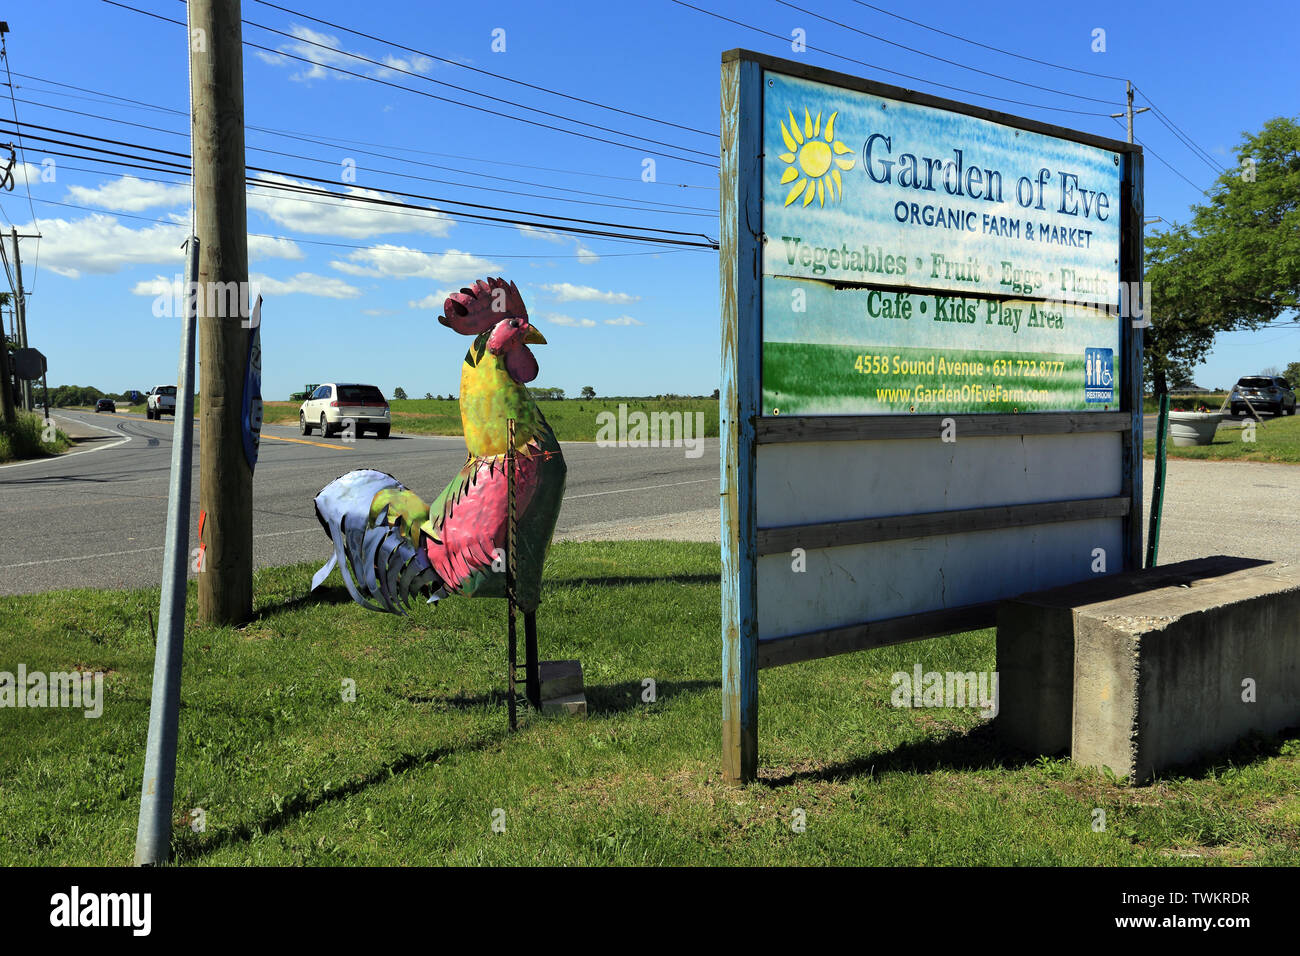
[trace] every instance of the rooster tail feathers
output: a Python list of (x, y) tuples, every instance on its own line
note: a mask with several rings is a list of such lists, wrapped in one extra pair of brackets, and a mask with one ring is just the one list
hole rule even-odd
[(375, 515), (371, 516), (371, 506), (376, 494), (387, 489), (405, 491), (404, 486), (390, 475), (372, 470), (358, 470), (345, 475), (326, 486), (315, 498), (316, 515), (332, 541), (334, 552), (327, 563), (313, 575), (312, 590), (321, 585), (336, 565), (340, 569), (346, 589), (355, 602), (368, 609), (404, 614), (414, 595), (431, 591), (431, 601), (446, 595), (443, 583), (423, 550), (406, 538), (397, 525), (389, 522), (389, 509), (386, 505)]

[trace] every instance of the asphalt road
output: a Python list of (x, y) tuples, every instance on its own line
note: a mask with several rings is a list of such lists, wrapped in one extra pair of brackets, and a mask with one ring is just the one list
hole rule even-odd
[[(155, 423), (135, 414), (56, 413), (62, 424), (97, 437), (81, 443), (78, 451), (58, 458), (0, 467), (0, 594), (20, 594), (67, 587), (121, 588), (159, 585), (173, 427), (171, 418)], [(398, 435), (382, 441), (368, 435), (348, 445), (339, 438), (301, 437), (296, 428), (265, 426), (254, 482), (254, 561), (258, 567), (329, 558), (329, 542), (314, 516), (312, 498), (327, 482), (352, 469), (367, 467), (389, 472), (428, 500), (437, 495), (466, 460), (463, 438)], [(707, 438), (701, 457), (689, 458), (683, 448), (602, 448), (590, 443), (564, 443), (568, 487), (556, 537), (614, 537), (629, 522), (641, 530), (635, 537), (701, 537), (698, 519), (691, 522), (694, 533), (681, 533), (682, 518), (711, 515), (712, 538), (717, 537), (718, 443)], [(196, 428), (191, 506), (191, 540), (196, 536), (198, 516), (198, 444)]]
[[(61, 458), (0, 467), (0, 594), (19, 594), (66, 587), (116, 588), (159, 584), (173, 422), (150, 422), (140, 416), (67, 413), (63, 423), (99, 436)], [(314, 517), (311, 500), (324, 484), (352, 468), (372, 467), (388, 471), (428, 499), (440, 490), (465, 460), (463, 439), (396, 435), (386, 441), (366, 437), (349, 446), (338, 439), (302, 438), (295, 429), (267, 425), (254, 484), (254, 560), (260, 566), (328, 559), (329, 543)], [(604, 449), (588, 443), (565, 443), (569, 484), (556, 538), (656, 538), (717, 541), (718, 441), (706, 440), (701, 458), (687, 458), (683, 449)], [(1170, 459), (1160, 554), (1161, 564), (1216, 553), (1300, 563), (1300, 466)], [(1153, 466), (1144, 467), (1146, 507), (1149, 514)], [(191, 538), (197, 527), (197, 476), (192, 493)]]

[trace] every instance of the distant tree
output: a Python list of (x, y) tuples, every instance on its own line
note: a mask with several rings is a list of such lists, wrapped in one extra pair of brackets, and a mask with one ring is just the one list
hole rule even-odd
[(1218, 332), (1258, 329), (1300, 305), (1300, 229), (1296, 228), (1295, 196), (1300, 195), (1300, 121), (1279, 116), (1266, 122), (1258, 134), (1245, 133), (1237, 151), (1237, 164), (1225, 170), (1212, 188), (1207, 202), (1194, 206), (1192, 223), (1147, 235), (1145, 275), (1152, 294), (1151, 326), (1146, 329), (1144, 352), (1146, 378), (1160, 395), (1177, 372), (1188, 372), (1205, 358)]
[(407, 394), (403, 388), (400, 386), (394, 389), (393, 396), (394, 400), (405, 400), (408, 398)]
[(596, 390), (591, 386), (584, 386), (581, 391), (581, 397), (584, 399), (594, 399), (596, 396)]
[(1268, 377), (1272, 377), (1281, 376), (1282, 374), (1281, 370), (1276, 366), (1268, 366), (1260, 371), (1260, 375)]
[(430, 392), (426, 392), (424, 396), (425, 400), (431, 400), (435, 397)]
[(715, 400), (719, 399), (720, 395), (720, 390), (715, 388), (712, 393), (711, 398)]
[(1292, 362), (1287, 365), (1282, 375), (1292, 387), (1300, 386), (1300, 362)]

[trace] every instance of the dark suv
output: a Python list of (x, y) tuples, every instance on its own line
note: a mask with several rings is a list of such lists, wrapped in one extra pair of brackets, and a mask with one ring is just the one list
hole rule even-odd
[(1240, 378), (1230, 394), (1230, 411), (1233, 416), (1249, 411), (1252, 405), (1256, 411), (1268, 411), (1275, 415), (1294, 415), (1296, 411), (1297, 397), (1292, 387), (1285, 379), (1275, 376), (1248, 376)]

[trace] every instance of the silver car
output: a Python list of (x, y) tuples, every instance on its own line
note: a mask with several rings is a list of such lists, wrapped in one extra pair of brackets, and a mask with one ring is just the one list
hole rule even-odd
[(306, 436), (318, 427), (323, 437), (330, 437), (352, 426), (354, 436), (359, 437), (367, 430), (371, 430), (380, 438), (389, 438), (391, 424), (389, 404), (378, 387), (372, 385), (349, 383), (326, 383), (318, 386), (300, 407), (300, 433)]
[(1241, 378), (1231, 391), (1230, 398), (1230, 411), (1233, 416), (1249, 412), (1252, 405), (1256, 412), (1268, 411), (1277, 416), (1295, 414), (1297, 398), (1292, 386), (1283, 378), (1275, 376), (1247, 376)]

